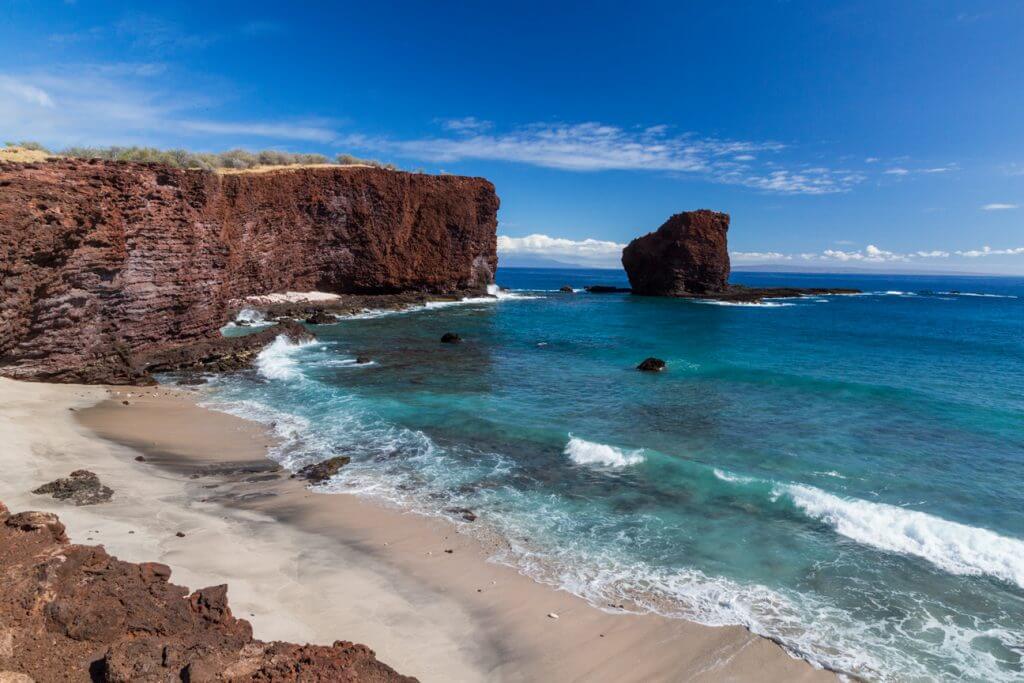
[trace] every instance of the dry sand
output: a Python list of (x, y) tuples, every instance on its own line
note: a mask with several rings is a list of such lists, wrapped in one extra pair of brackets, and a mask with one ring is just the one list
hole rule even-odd
[[(114, 555), (130, 561), (160, 561), (172, 566), (175, 581), (193, 587), (229, 582), (234, 613), (252, 621), (257, 638), (328, 643), (340, 638), (368, 643), (383, 661), (424, 681), (827, 681), (836, 677), (790, 657), (777, 645), (737, 627), (715, 628), (654, 616), (604, 612), (570, 594), (537, 583), (504, 566), (489, 562), (486, 544), (457, 532), (457, 524), (398, 511), (354, 496), (317, 494), (285, 473), (273, 473), (264, 455), (269, 439), (258, 425), (195, 406), (187, 391), (167, 388), (105, 388), (29, 384), (0, 379), (0, 497), (12, 510), (41, 509), (60, 513), (74, 541), (102, 543)], [(76, 468), (89, 468), (117, 492), (109, 504), (78, 508), (28, 491)]]

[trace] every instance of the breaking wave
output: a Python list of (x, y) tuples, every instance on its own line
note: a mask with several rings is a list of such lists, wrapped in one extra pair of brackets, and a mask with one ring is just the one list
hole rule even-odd
[(791, 484), (779, 491), (791, 499), (798, 508), (811, 517), (828, 523), (838, 533), (860, 543), (887, 551), (920, 557), (949, 573), (963, 575), (989, 575), (1024, 588), (1024, 541), (1003, 536), (992, 531), (947, 520), (919, 511), (910, 510), (887, 504), (839, 497), (809, 486)]
[(291, 381), (302, 378), (297, 352), (306, 347), (316, 345), (315, 341), (298, 342), (291, 341), (286, 335), (278, 335), (274, 341), (261, 350), (254, 361), (258, 374), (266, 379), (282, 381)]
[(644, 462), (643, 449), (627, 450), (604, 444), (583, 440), (570, 434), (570, 438), (564, 450), (565, 454), (569, 456), (572, 461), (580, 465), (600, 465), (609, 467), (620, 468)]

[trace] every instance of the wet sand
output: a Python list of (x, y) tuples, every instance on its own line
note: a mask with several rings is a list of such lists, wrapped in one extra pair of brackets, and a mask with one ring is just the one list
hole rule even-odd
[[(496, 546), (458, 531), (461, 523), (419, 516), (355, 496), (318, 494), (265, 458), (270, 438), (258, 424), (196, 406), (189, 391), (170, 388), (105, 388), (29, 384), (0, 379), (0, 439), (9, 446), (0, 450), (0, 497), (12, 510), (43, 509), (60, 513), (74, 541), (103, 543), (111, 553), (130, 561), (160, 561), (172, 566), (175, 581), (195, 587), (227, 582), (235, 613), (252, 621), (257, 638), (328, 643), (341, 638), (367, 643), (388, 665), (424, 681), (830, 681), (837, 677), (789, 656), (781, 647), (740, 627), (711, 628), (680, 620), (597, 609), (573, 595), (536, 582), (507, 567), (488, 561)], [(95, 471), (116, 493), (110, 504), (79, 508), (29, 493), (32, 488), (80, 467)]]

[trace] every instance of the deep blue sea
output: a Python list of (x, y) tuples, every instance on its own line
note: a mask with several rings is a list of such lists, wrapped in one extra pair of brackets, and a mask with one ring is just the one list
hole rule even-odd
[[(733, 274), (743, 284), (856, 287), (866, 294), (736, 305), (614, 294), (558, 293), (561, 285), (628, 284), (619, 271), (504, 269), (497, 273), (503, 296), (392, 313), (370, 312), (315, 329), (320, 341), (299, 346), (279, 341), (263, 351), (253, 371), (215, 380), (205, 390), (211, 405), (272, 424), (284, 442), (273, 456), (292, 468), (336, 454), (350, 455), (354, 461), (321, 490), (377, 497), (430, 515), (465, 506), (481, 515), (466, 533), (500, 534), (508, 548), (494, 557), (541, 581), (575, 592), (602, 609), (653, 612), (710, 624), (740, 624), (782, 643), (793, 655), (871, 680), (1020, 681), (1024, 670), (1024, 279), (971, 277)], [(647, 375), (633, 368), (648, 355), (667, 360), (667, 372)], [(438, 343), (449, 330), (465, 338), (459, 346)], [(357, 353), (373, 357), (371, 365), (355, 365)]]

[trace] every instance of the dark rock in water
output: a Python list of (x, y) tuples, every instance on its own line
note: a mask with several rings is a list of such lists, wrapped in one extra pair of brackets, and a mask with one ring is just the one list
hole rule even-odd
[(350, 463), (351, 458), (347, 456), (336, 456), (327, 460), (302, 467), (297, 474), (315, 484), (321, 483), (328, 480), (332, 477), (344, 466)]
[(665, 361), (650, 356), (639, 364), (636, 369), (645, 372), (660, 372), (666, 370), (666, 365)]
[(456, 333), (449, 332), (444, 334), (441, 338), (441, 343), (455, 344), (460, 343), (463, 341), (460, 335)]
[(134, 458), (136, 462), (145, 462), (146, 458), (142, 455), (139, 455)]
[(464, 521), (471, 522), (476, 521), (477, 517), (476, 513), (470, 509), (466, 508), (452, 507), (454, 508), (448, 508), (444, 511), (450, 514), (461, 517)]
[(102, 485), (97, 475), (89, 470), (76, 470), (66, 478), (61, 478), (43, 485), (32, 491), (35, 495), (50, 495), (57, 500), (70, 500), (77, 506), (92, 505), (109, 501), (113, 494), (113, 490), (106, 486)]
[(631, 289), (604, 285), (594, 285), (585, 287), (585, 291), (596, 294), (613, 293), (627, 293), (631, 291)]
[(333, 324), (337, 322), (337, 318), (321, 309), (317, 309), (305, 319), (306, 324), (317, 325)]
[(358, 364), (367, 364), (372, 362), (371, 357), (361, 355), (357, 357), (355, 362)]
[(727, 288), (730, 268), (727, 240), (730, 218), (728, 214), (705, 210), (679, 213), (671, 217), (656, 231), (635, 239), (623, 250), (622, 262), (635, 295), (682, 296), (722, 291)]
[(559, 291), (565, 293), (573, 293), (574, 289), (570, 286), (567, 285), (565, 286), (560, 287)]

